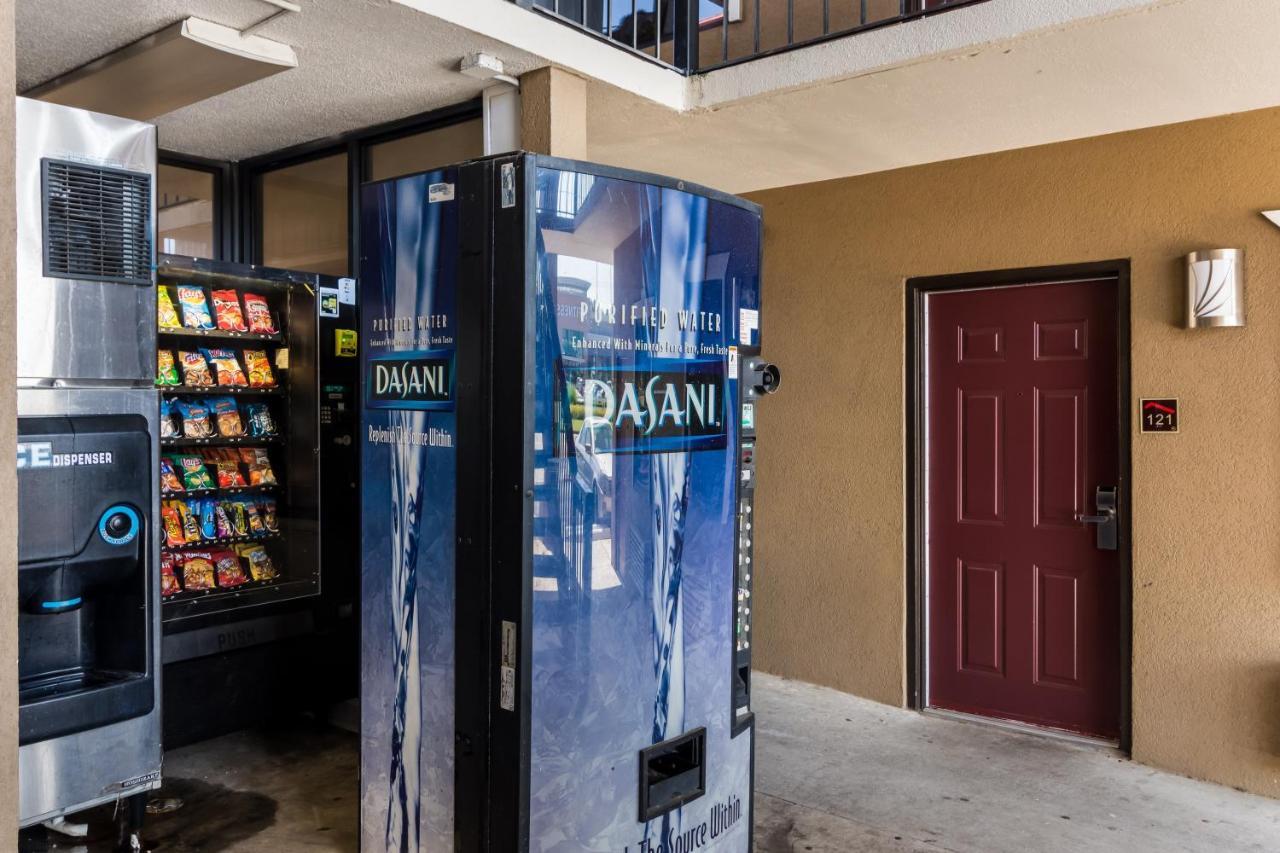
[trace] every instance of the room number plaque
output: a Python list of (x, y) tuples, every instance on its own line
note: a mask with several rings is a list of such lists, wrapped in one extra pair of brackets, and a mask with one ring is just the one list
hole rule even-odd
[(1143, 398), (1141, 402), (1141, 433), (1175, 433), (1179, 431), (1178, 414), (1178, 400), (1174, 398), (1148, 399)]

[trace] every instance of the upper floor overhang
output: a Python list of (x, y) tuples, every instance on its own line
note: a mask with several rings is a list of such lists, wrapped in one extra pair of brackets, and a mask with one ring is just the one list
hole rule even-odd
[[(667, 173), (739, 193), (1280, 105), (1280, 3), (1245, 0), (986, 0), (688, 76), (509, 0), (381, 0), (377, 3), (307, 0), (301, 13), (273, 21), (255, 32), (296, 48), (298, 67), (177, 110), (157, 119), (164, 147), (216, 158), (239, 159), (467, 100), (478, 95), (483, 83), (458, 73), (458, 59), (477, 50), (499, 56), (513, 76), (553, 64), (587, 79), (587, 156), (597, 161)], [(21, 0), (16, 11), (19, 89), (45, 81), (192, 14), (232, 27), (250, 26), (264, 14), (260, 0), (118, 0), (109, 4), (73, 0)], [(800, 14), (858, 4), (840, 0), (759, 0)], [(749, 13), (721, 27), (750, 26)], [(697, 0), (725, 6), (757, 0)]]

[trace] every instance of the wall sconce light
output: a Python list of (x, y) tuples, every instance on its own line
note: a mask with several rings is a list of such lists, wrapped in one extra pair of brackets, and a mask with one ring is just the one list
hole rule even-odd
[(1194, 252), (1186, 256), (1186, 328), (1244, 326), (1244, 251), (1239, 249), (1213, 249)]

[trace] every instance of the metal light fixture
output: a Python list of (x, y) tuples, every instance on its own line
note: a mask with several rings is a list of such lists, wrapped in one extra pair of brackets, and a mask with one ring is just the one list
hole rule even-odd
[[(297, 66), (297, 57), (291, 46), (192, 16), (24, 93), (28, 97), (129, 118), (151, 120), (158, 116)], [(282, 15), (289, 10), (272, 1)]]
[(1186, 256), (1186, 328), (1244, 326), (1244, 251), (1239, 249), (1213, 249), (1194, 252)]

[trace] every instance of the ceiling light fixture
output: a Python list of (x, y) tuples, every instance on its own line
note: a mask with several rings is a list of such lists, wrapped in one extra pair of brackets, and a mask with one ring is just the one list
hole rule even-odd
[[(245, 35), (234, 28), (190, 17), (23, 93), (28, 97), (133, 119), (148, 120), (297, 66), (297, 55), (291, 46), (254, 35)], [(283, 0), (265, 0), (285, 12)]]
[(486, 53), (472, 53), (463, 57), (460, 61), (458, 70), (462, 74), (483, 81), (499, 81), (519, 88), (519, 80), (505, 74), (504, 62), (500, 59)]

